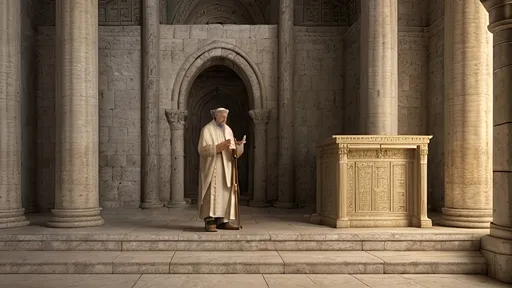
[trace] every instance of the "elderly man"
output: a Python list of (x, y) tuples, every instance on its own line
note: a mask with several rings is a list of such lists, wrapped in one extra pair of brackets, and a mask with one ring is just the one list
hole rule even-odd
[(205, 221), (205, 231), (210, 232), (215, 232), (219, 229), (236, 230), (239, 228), (228, 221), (235, 218), (235, 209), (233, 177), (233, 152), (238, 156), (242, 155), (245, 141), (245, 136), (243, 141), (236, 141), (232, 131), (226, 124), (229, 110), (222, 108), (209, 111), (212, 113), (213, 120), (202, 128), (200, 135), (198, 146), (198, 151), (200, 156), (199, 179), (199, 196), (198, 201), (199, 213), (199, 217)]

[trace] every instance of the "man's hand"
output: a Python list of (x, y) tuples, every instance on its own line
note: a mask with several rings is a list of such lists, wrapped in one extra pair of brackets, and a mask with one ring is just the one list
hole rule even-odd
[(230, 141), (229, 139), (227, 140), (222, 142), (216, 145), (216, 153), (220, 153), (222, 151), (226, 150), (230, 145)]

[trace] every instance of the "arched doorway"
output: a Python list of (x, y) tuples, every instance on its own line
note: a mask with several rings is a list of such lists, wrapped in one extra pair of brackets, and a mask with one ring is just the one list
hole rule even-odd
[[(248, 90), (243, 81), (237, 73), (228, 67), (221, 65), (214, 65), (201, 72), (194, 81), (189, 92), (187, 104), (186, 108), (188, 112), (187, 128), (185, 134), (185, 193), (187, 198), (196, 199), (198, 190), (199, 156), (197, 152), (197, 146), (199, 139), (199, 135), (202, 127), (212, 120), (210, 110), (220, 107), (226, 108), (230, 110), (228, 124), (232, 129), (237, 139), (241, 139), (246, 134), (248, 138), (252, 138), (252, 121), (248, 112), (250, 109)], [(252, 144), (250, 141), (245, 148), (244, 154), (239, 160), (239, 180), (241, 196), (250, 198), (251, 194), (251, 182), (249, 178), (251, 164)]]

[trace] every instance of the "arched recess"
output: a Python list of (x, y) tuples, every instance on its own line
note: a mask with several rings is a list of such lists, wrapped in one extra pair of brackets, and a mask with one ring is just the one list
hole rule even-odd
[[(213, 15), (216, 10), (222, 12), (232, 14), (229, 18), (223, 18), (230, 21), (234, 19), (238, 19), (235, 23), (242, 24), (258, 25), (267, 24), (266, 21), (265, 15), (260, 6), (255, 0), (233, 0), (213, 1), (191, 0), (183, 0), (178, 3), (176, 8), (171, 13), (171, 24), (191, 25), (196, 24), (202, 24), (209, 14)], [(197, 21), (202, 17), (202, 22)], [(213, 18), (217, 18), (214, 14)], [(221, 23), (225, 25), (229, 23)]]
[(172, 109), (177, 109), (186, 110), (187, 104), (187, 99), (191, 88), (198, 75), (207, 68), (216, 65), (221, 65), (226, 66), (234, 70), (243, 81), (248, 88), (249, 98), (251, 106), (250, 109), (262, 109), (266, 108), (265, 86), (261, 75), (255, 63), (250, 59), (248, 55), (239, 48), (229, 43), (221, 41), (215, 41), (199, 49), (187, 58), (180, 68), (174, 82), (171, 100)]
[[(185, 132), (185, 190), (188, 198), (196, 198), (198, 186), (199, 166), (199, 156), (197, 153), (197, 144), (202, 127), (212, 120), (209, 110), (220, 107), (224, 107), (230, 110), (228, 124), (232, 128), (235, 135), (239, 139), (245, 134), (250, 140), (245, 146), (246, 153), (238, 160), (240, 190), (242, 198), (246, 197), (250, 198), (252, 190), (250, 175), (254, 144), (252, 140), (254, 138), (252, 121), (248, 113), (249, 107), (247, 88), (236, 73), (230, 69), (219, 66), (211, 66), (199, 75), (190, 94), (188, 106), (187, 128)], [(213, 73), (223, 75), (218, 77), (211, 79)]]
[[(265, 86), (261, 75), (255, 63), (239, 48), (231, 44), (220, 41), (215, 41), (199, 49), (187, 58), (180, 68), (175, 80), (171, 97), (171, 108), (177, 110), (187, 110), (189, 107), (189, 96), (192, 88), (198, 76), (209, 67), (220, 65), (229, 68), (235, 72), (242, 81), (247, 91), (248, 105), (243, 109), (246, 117), (250, 109), (266, 109)], [(254, 147), (252, 131), (248, 136), (248, 143), (245, 148), (247, 152), (247, 161), (251, 172), (254, 168), (253, 153)], [(241, 191), (250, 193), (254, 184), (252, 177), (252, 173), (248, 173), (247, 177), (248, 185), (248, 191)], [(183, 147), (186, 147), (185, 137), (182, 139), (171, 139), (171, 141), (183, 141)], [(245, 120), (252, 129), (252, 124), (249, 117), (240, 120)], [(189, 171), (190, 167), (185, 166), (185, 174), (192, 173), (196, 171)], [(183, 187), (186, 187), (186, 181), (184, 174), (182, 181)], [(192, 149), (186, 154), (197, 153), (197, 149)], [(185, 191), (185, 195), (193, 195), (194, 191)], [(240, 138), (243, 135), (235, 135)], [(188, 111), (190, 115), (194, 112)], [(187, 126), (186, 130), (192, 128)], [(208, 93), (204, 91), (204, 96)], [(185, 159), (185, 163), (189, 162)]]

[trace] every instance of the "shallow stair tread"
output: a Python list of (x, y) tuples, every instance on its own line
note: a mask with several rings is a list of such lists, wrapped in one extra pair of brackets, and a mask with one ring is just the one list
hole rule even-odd
[(486, 261), (482, 254), (478, 251), (366, 251), (370, 254), (381, 259), (386, 263), (406, 263), (410, 264), (419, 263), (458, 263), (462, 264), (471, 263), (476, 264), (481, 263), (485, 264)]
[(302, 263), (306, 264), (339, 263), (407, 263), (411, 264), (418, 263), (485, 263), (485, 259), (479, 251), (176, 251), (136, 251), (122, 252), (100, 251), (0, 251), (0, 264), (29, 263), (92, 263), (155, 263), (153, 262), (176, 264), (245, 264), (273, 264)]
[(213, 264), (217, 265), (228, 264), (283, 264), (282, 259), (276, 251), (177, 251), (172, 260), (171, 265), (176, 264), (176, 265), (185, 264)]

